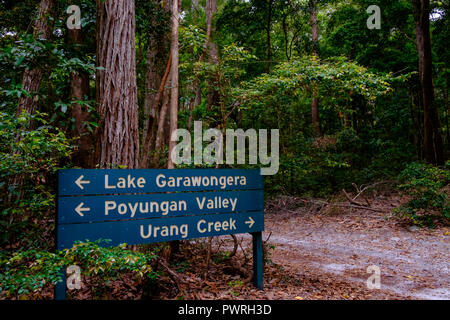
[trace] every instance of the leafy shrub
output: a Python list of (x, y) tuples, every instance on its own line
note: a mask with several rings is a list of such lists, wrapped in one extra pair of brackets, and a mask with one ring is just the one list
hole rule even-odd
[(80, 267), (83, 276), (88, 277), (98, 286), (104, 285), (109, 280), (117, 279), (122, 273), (131, 272), (138, 280), (147, 277), (154, 279), (158, 276), (151, 268), (150, 263), (156, 256), (152, 253), (133, 252), (127, 249), (125, 244), (120, 246), (107, 248), (100, 246), (101, 241), (94, 242), (77, 242), (71, 249), (67, 249), (53, 253), (45, 251), (33, 250), (20, 251), (10, 255), (0, 251), (0, 296), (8, 298), (25, 296), (39, 298), (43, 288), (48, 285), (53, 285), (62, 281), (61, 269), (65, 266), (76, 265)]
[(404, 183), (399, 185), (399, 189), (406, 192), (412, 199), (395, 210), (401, 217), (416, 225), (422, 226), (426, 225), (432, 227), (436, 221), (442, 221), (448, 223), (450, 216), (450, 207), (448, 189), (448, 185), (450, 182), (450, 162), (447, 162), (446, 167), (442, 169), (434, 166), (420, 163), (411, 163), (403, 170), (399, 176), (400, 181)]
[[(4, 113), (0, 113), (0, 168), (0, 248), (24, 246), (29, 248), (41, 246), (46, 244), (45, 235), (52, 231), (45, 227), (47, 221), (54, 218), (56, 179), (56, 172), (62, 160), (69, 157), (71, 150), (70, 141), (62, 131), (49, 125), (44, 118), (46, 115), (37, 112), (33, 117), (25, 113), (17, 117)], [(36, 129), (28, 129), (31, 122)]]

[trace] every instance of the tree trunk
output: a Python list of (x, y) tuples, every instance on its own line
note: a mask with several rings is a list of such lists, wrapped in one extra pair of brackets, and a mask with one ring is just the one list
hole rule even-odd
[[(206, 12), (207, 32), (206, 36), (207, 40), (208, 59), (210, 64), (215, 65), (219, 65), (219, 58), (217, 45), (212, 40), (213, 35), (215, 32), (215, 28), (212, 22), (214, 14), (217, 12), (217, 4), (216, 0), (206, 0)], [(220, 102), (220, 94), (216, 88), (218, 84), (218, 76), (215, 72), (211, 77), (209, 81), (208, 95), (207, 100), (207, 104), (208, 108), (214, 106), (218, 106)]]
[(147, 68), (145, 79), (145, 86), (144, 109), (143, 134), (142, 135), (142, 145), (144, 145), (146, 140), (153, 122), (156, 117), (157, 110), (157, 106), (155, 105), (157, 93), (156, 91), (159, 86), (162, 78), (158, 76), (157, 55), (157, 47), (153, 37), (149, 41), (149, 46), (147, 50), (146, 60), (146, 64)]
[[(312, 38), (312, 53), (314, 57), (318, 57), (319, 53), (318, 33), (319, 34), (317, 18), (317, 0), (309, 0), (310, 17), (310, 21), (312, 30), (311, 34)], [(312, 121), (314, 132), (316, 136), (322, 136), (321, 130), (319, 112), (319, 105), (318, 96), (317, 92), (313, 92), (312, 102), (311, 103)]]
[(201, 94), (201, 90), (198, 77), (196, 75), (196, 77), (193, 84), (193, 88), (194, 96), (189, 103), (189, 114), (187, 126), (187, 131), (191, 131), (193, 119), (193, 112), (195, 108), (196, 107), (201, 104), (201, 100), (202, 98)]
[(450, 139), (449, 120), (449, 111), (450, 109), (448, 96), (449, 88), (449, 74), (447, 71), (446, 76), (446, 81), (445, 98), (446, 113), (446, 117), (447, 141), (447, 148), (450, 148)]
[(444, 164), (444, 159), (442, 138), (439, 130), (440, 127), (437, 107), (433, 104), (434, 98), (434, 91), (432, 75), (432, 59), (429, 16), (430, 14), (430, 0), (412, 0), (413, 12), (415, 24), (416, 39), (419, 61), (419, 74), (422, 92), (422, 96), (424, 115), (424, 154), (425, 160), (429, 163), (439, 165)]
[[(157, 127), (156, 119), (158, 114), (162, 112), (162, 110), (159, 112), (159, 106), (163, 97), (167, 80), (168, 79), (172, 61), (172, 56), (170, 53), (169, 58), (167, 64), (166, 69), (162, 79), (154, 102), (155, 107), (155, 113), (154, 117), (151, 122), (148, 123), (148, 126), (144, 126), (144, 130), (147, 131), (145, 135), (145, 140), (143, 141), (142, 154), (140, 162), (140, 168), (146, 168), (148, 163), (148, 159), (150, 150), (150, 145), (154, 134), (155, 128), (159, 127), (159, 122)], [(155, 144), (155, 150), (156, 148), (156, 142)], [(159, 149), (161, 146), (159, 144)], [(164, 113), (164, 117), (166, 116)]]
[[(37, 94), (40, 89), (43, 71), (39, 66), (32, 69), (26, 69), (23, 76), (22, 85), (22, 89), (30, 93), (33, 96), (29, 97), (22, 96), (19, 100), (17, 110), (17, 114), (20, 114), (24, 111), (32, 115), (35, 113), (36, 107), (36, 96), (33, 94)], [(39, 6), (36, 19), (34, 23), (34, 29), (33, 33), (35, 39), (47, 40), (50, 39), (52, 32), (52, 27), (48, 18), (52, 11), (54, 6), (53, 0), (41, 0)]]
[(135, 25), (135, 11), (134, 0), (111, 0), (105, 1), (97, 0), (97, 65), (105, 69), (97, 71), (97, 111), (100, 117), (96, 154), (96, 161), (102, 169), (118, 165), (125, 166), (132, 169), (138, 167), (139, 151), (138, 112), (136, 74)]
[[(145, 89), (144, 110), (144, 116), (142, 140), (142, 147), (141, 158), (146, 158), (143, 164), (141, 160), (141, 168), (146, 168), (147, 166), (148, 154), (151, 148), (154, 147), (155, 136), (154, 138), (155, 129), (157, 126), (157, 121), (162, 94), (159, 90), (164, 77), (168, 59), (169, 59), (170, 35), (166, 33), (162, 35), (155, 31), (150, 34), (147, 52), (146, 63)], [(166, 13), (170, 13), (172, 8), (170, 1), (165, 1), (163, 4), (163, 9)], [(156, 22), (152, 21), (152, 29), (158, 30), (158, 26)]]
[(267, 48), (267, 68), (266, 72), (270, 74), (271, 62), (271, 36), (270, 31), (271, 33), (272, 16), (273, 0), (268, 0), (268, 9), (267, 24), (266, 28)]
[[(90, 118), (90, 114), (86, 107), (76, 103), (72, 104), (72, 116), (74, 119), (74, 125), (73, 136), (78, 137), (77, 149), (74, 153), (72, 158), (74, 165), (84, 168), (88, 168), (92, 167), (92, 137), (86, 125)], [(72, 101), (83, 101), (86, 95), (89, 95), (89, 76), (87, 73), (79, 72), (73, 72), (70, 76), (71, 89), (70, 96)], [(82, 31), (78, 29), (69, 29), (67, 35), (72, 44), (77, 44), (79, 45), (83, 43)]]
[(161, 157), (163, 142), (164, 144), (164, 129), (166, 125), (167, 116), (168, 114), (169, 94), (169, 90), (164, 90), (161, 109), (159, 115), (157, 130), (156, 134), (155, 149), (155, 153), (153, 161), (155, 167), (159, 167), (160, 155)]
[(179, 25), (178, 15), (179, 9), (178, 0), (174, 0), (172, 6), (172, 26), (171, 49), (172, 62), (171, 67), (170, 76), (171, 74), (171, 82), (170, 105), (170, 120), (169, 143), (168, 169), (174, 169), (174, 164), (172, 160), (171, 153), (175, 147), (177, 143), (176, 141), (172, 141), (171, 136), (178, 128), (178, 94), (179, 96), (178, 87), (179, 84), (178, 79), (179, 53), (179, 37), (178, 33)]

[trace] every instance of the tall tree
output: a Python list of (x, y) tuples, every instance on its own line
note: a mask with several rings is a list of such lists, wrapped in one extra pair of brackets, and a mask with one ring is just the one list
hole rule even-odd
[(437, 107), (433, 104), (434, 98), (434, 91), (432, 69), (432, 57), (430, 31), (430, 0), (412, 0), (413, 13), (415, 25), (416, 39), (419, 61), (419, 73), (422, 95), (422, 100), (424, 112), (424, 154), (425, 160), (429, 163), (440, 165), (444, 163), (444, 158), (442, 138), (439, 130), (440, 126)]
[[(146, 34), (146, 38), (148, 39), (146, 59), (145, 89), (144, 102), (144, 115), (141, 154), (141, 168), (147, 168), (150, 149), (154, 148), (158, 123), (158, 116), (160, 113), (160, 107), (163, 94), (162, 90), (164, 89), (166, 83), (168, 71), (165, 69), (170, 68), (171, 60), (169, 51), (170, 47), (170, 32), (166, 32), (167, 27), (166, 22), (168, 26), (166, 19), (150, 19), (151, 30), (150, 34)], [(157, 16), (171, 17), (171, 6), (170, 1), (164, 1), (161, 9), (156, 12)]]
[[(159, 112), (158, 119), (156, 126), (157, 128), (155, 140), (155, 150), (153, 162), (155, 167), (159, 167), (160, 158), (162, 151), (164, 143), (164, 133), (168, 116), (169, 102), (169, 91), (166, 87), (166, 83), (168, 83), (167, 87), (171, 87), (171, 80), (169, 80), (171, 67), (172, 56), (170, 54), (165, 74), (158, 93), (158, 104), (161, 100), (161, 107)], [(142, 163), (144, 163), (146, 158), (149, 156), (145, 153), (142, 158)], [(144, 151), (148, 150), (146, 143), (144, 146)]]
[(268, 73), (270, 72), (271, 64), (271, 36), (272, 16), (273, 4), (274, 0), (268, 0), (268, 6), (267, 19), (266, 30), (267, 50), (267, 68), (266, 72)]
[(172, 26), (171, 49), (171, 54), (172, 60), (170, 73), (171, 77), (170, 109), (170, 121), (169, 140), (170, 138), (169, 147), (169, 151), (168, 168), (173, 170), (174, 166), (171, 155), (172, 150), (176, 147), (176, 141), (172, 141), (171, 136), (173, 132), (177, 129), (178, 125), (178, 90), (179, 80), (178, 76), (179, 56), (179, 22), (178, 18), (179, 8), (178, 0), (172, 0)]
[[(216, 44), (213, 39), (215, 31), (215, 27), (213, 23), (213, 19), (214, 15), (217, 11), (217, 0), (206, 0), (206, 24), (207, 28), (206, 37), (206, 46), (208, 53), (208, 62), (212, 65), (217, 66), (219, 63), (219, 53), (218, 48)], [(208, 91), (207, 106), (210, 107), (214, 105), (217, 106), (219, 105), (220, 95), (217, 89), (218, 85), (218, 78), (217, 74), (212, 74), (209, 84)]]
[(144, 120), (143, 124), (142, 145), (144, 145), (147, 139), (147, 134), (149, 137), (149, 146), (150, 148), (151, 134), (152, 134), (151, 130), (157, 114), (156, 97), (156, 91), (160, 84), (161, 80), (160, 72), (160, 67), (161, 63), (158, 63), (157, 57), (158, 55), (158, 47), (156, 39), (153, 37), (149, 37), (149, 44), (147, 49), (146, 60), (147, 69), (145, 79), (145, 87), (144, 110)]
[(97, 111), (100, 117), (99, 129), (96, 146), (96, 161), (100, 168), (106, 168), (116, 165), (121, 165), (137, 169), (139, 156), (138, 108), (137, 97), (136, 68), (135, 29), (135, 9), (134, 0), (111, 0), (105, 1), (97, 0), (97, 65), (104, 69), (97, 72)]
[[(41, 67), (33, 67), (35, 68), (25, 70), (22, 82), (22, 89), (31, 94), (31, 96), (23, 96), (19, 99), (17, 111), (17, 115), (25, 111), (30, 114), (34, 114), (36, 107), (36, 102), (34, 94), (39, 91), (43, 75), (43, 71)], [(33, 34), (35, 39), (43, 40), (47, 40), (51, 37), (52, 31), (52, 26), (49, 18), (54, 6), (53, 0), (41, 0), (39, 6), (36, 19), (34, 23), (34, 29)]]
[[(78, 103), (72, 103), (72, 116), (74, 119), (74, 126), (73, 135), (78, 137), (77, 149), (73, 155), (74, 164), (83, 168), (88, 168), (92, 166), (92, 137), (86, 125), (90, 118), (90, 114), (86, 107)], [(72, 101), (83, 101), (88, 94), (89, 96), (89, 73), (78, 71), (73, 71), (70, 76), (70, 96)], [(77, 51), (78, 47), (83, 44), (83, 37), (81, 29), (69, 29), (67, 32), (67, 36), (71, 45), (74, 45)]]
[[(170, 26), (166, 27), (166, 18), (161, 21), (150, 21), (152, 32), (146, 36), (148, 40), (147, 57), (145, 81), (144, 118), (142, 137), (141, 153), (140, 168), (147, 168), (150, 150), (156, 149), (157, 132), (159, 124), (158, 119), (162, 112), (160, 107), (164, 99), (164, 93), (172, 59), (170, 55), (170, 32), (165, 32), (166, 29), (170, 30)], [(171, 16), (172, 9), (170, 1), (164, 1), (162, 8), (157, 14), (166, 16), (167, 18)], [(157, 159), (158, 164), (160, 159)]]
[[(140, 168), (146, 168), (148, 164), (150, 146), (153, 140), (155, 140), (154, 147), (155, 147), (154, 164), (158, 166), (162, 144), (162, 139), (164, 132), (164, 122), (166, 118), (167, 112), (168, 97), (166, 88), (166, 84), (168, 79), (171, 67), (172, 56), (170, 53), (165, 72), (161, 80), (154, 102), (155, 115), (151, 122), (147, 123), (143, 130), (148, 130), (143, 141), (141, 158), (140, 163)], [(161, 108), (158, 107), (162, 104)]]
[[(317, 0), (309, 0), (310, 19), (311, 27), (312, 55), (318, 59), (319, 53), (319, 45), (318, 38), (319, 34), (317, 16)], [(314, 130), (316, 136), (321, 136), (321, 131), (319, 113), (319, 107), (318, 94), (314, 91), (313, 94), (311, 105), (312, 122)]]

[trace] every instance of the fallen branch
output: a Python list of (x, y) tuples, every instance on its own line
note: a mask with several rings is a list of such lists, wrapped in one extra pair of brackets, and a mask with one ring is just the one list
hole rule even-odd
[(178, 290), (181, 292), (184, 297), (186, 297), (186, 293), (182, 287), (181, 285), (182, 283), (184, 284), (187, 282), (179, 276), (179, 274), (172, 270), (162, 258), (158, 258), (158, 264), (162, 266), (167, 272), (168, 273), (170, 278), (174, 281), (177, 286)]
[(346, 189), (342, 189), (342, 191), (347, 199), (350, 203), (358, 206), (365, 207), (365, 205), (361, 203), (360, 203), (355, 200), (361, 193), (356, 196), (356, 197), (352, 199), (349, 194), (344, 190)]
[(307, 200), (307, 202), (316, 204), (329, 205), (341, 207), (349, 207), (349, 206), (357, 209), (361, 209), (370, 211), (384, 213), (388, 213), (387, 211), (376, 209), (365, 206), (356, 205), (349, 203), (331, 203), (321, 200)]

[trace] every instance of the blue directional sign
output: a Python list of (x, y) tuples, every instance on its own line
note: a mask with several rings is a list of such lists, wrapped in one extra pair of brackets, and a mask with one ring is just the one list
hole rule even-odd
[(59, 197), (58, 202), (59, 214), (58, 219), (59, 223), (80, 223), (121, 220), (131, 220), (151, 218), (162, 218), (172, 216), (178, 216), (199, 215), (213, 213), (224, 213), (252, 211), (261, 211), (264, 209), (263, 202), (263, 190), (247, 190), (245, 191), (211, 192), (173, 193), (153, 194), (125, 195), (89, 196), (81, 197)]
[(216, 190), (220, 191), (231, 190), (239, 190), (262, 189), (262, 178), (259, 170), (221, 169), (183, 169), (169, 170), (147, 169), (126, 169), (122, 170), (114, 169), (72, 169), (59, 171), (58, 192), (60, 196), (71, 195), (90, 195), (113, 194), (136, 193), (176, 192), (185, 191), (199, 191)]
[(248, 213), (240, 214), (216, 214), (199, 216), (177, 217), (173, 217), (157, 219), (149, 219), (105, 222), (82, 224), (66, 224), (58, 226), (58, 234), (62, 235), (58, 238), (58, 249), (69, 248), (78, 240), (84, 241), (87, 240), (94, 241), (100, 239), (109, 239), (113, 241), (107, 245), (118, 245), (122, 243), (133, 244), (138, 244), (179, 240), (240, 233), (248, 233), (260, 231), (264, 229), (264, 217), (263, 212), (258, 212)]
[[(242, 233), (251, 233), (253, 237), (254, 267), (254, 283), (261, 290), (263, 285), (262, 270), (262, 237), (261, 233), (264, 229), (264, 209), (263, 180), (259, 170), (223, 169), (174, 169), (170, 170), (148, 169), (126, 170), (118, 169), (70, 169), (59, 171), (58, 182), (57, 246), (58, 250), (72, 247), (75, 241), (107, 239), (112, 240), (107, 245), (152, 243)], [(55, 295), (59, 300), (65, 297), (65, 286), (61, 284), (56, 286)]]
[[(72, 169), (59, 171), (58, 220), (58, 248), (65, 248), (72, 245), (74, 240), (85, 240), (112, 239), (112, 245), (122, 243), (134, 244), (152, 242), (163, 242), (178, 239), (189, 239), (199, 237), (262, 231), (264, 226), (263, 212), (264, 208), (263, 186), (262, 177), (259, 170), (210, 169), (181, 169), (171, 170), (145, 169), (129, 170), (113, 169), (97, 170)], [(165, 235), (156, 233), (154, 237), (141, 237), (139, 227), (146, 224), (161, 228), (166, 225), (170, 228), (186, 225), (186, 235), (174, 234)], [(234, 222), (230, 228), (212, 229), (201, 233), (196, 224), (203, 219), (209, 223), (214, 223), (232, 218)]]

